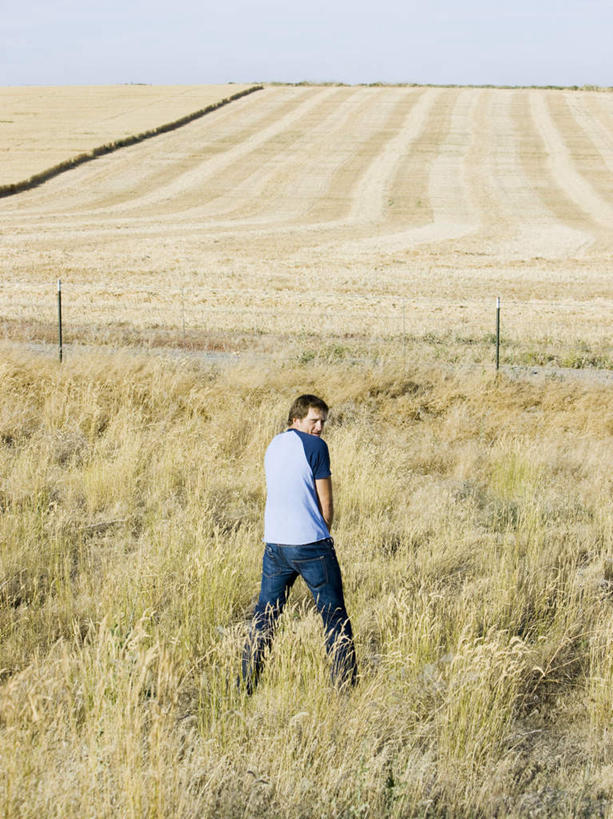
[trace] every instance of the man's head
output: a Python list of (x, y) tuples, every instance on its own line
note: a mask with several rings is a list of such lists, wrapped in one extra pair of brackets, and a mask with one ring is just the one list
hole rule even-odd
[(312, 435), (321, 436), (328, 413), (328, 406), (322, 399), (314, 395), (305, 394), (298, 397), (293, 403), (290, 409), (288, 419), (288, 424), (290, 427)]

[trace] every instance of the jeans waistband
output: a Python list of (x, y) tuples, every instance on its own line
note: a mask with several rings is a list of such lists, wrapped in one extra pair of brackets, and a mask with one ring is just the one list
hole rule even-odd
[(275, 546), (286, 548), (307, 548), (311, 547), (315, 548), (320, 547), (324, 545), (334, 546), (334, 541), (332, 537), (328, 537), (317, 541), (300, 544), (287, 544), (281, 543), (267, 542), (266, 545), (270, 545)]

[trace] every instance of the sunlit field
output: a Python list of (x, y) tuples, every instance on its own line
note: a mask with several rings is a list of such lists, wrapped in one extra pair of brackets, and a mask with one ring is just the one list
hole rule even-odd
[[(189, 347), (231, 352), (288, 350), (297, 341), (303, 350), (329, 344), (355, 356), (385, 340), (396, 349), (415, 340), (428, 348), (452, 345), (460, 361), (481, 360), (490, 352), (497, 296), (502, 299), (503, 363), (612, 367), (613, 259), (613, 93), (607, 91), (539, 89), (267, 86), (177, 130), (99, 158), (27, 192), (0, 200), (0, 334), (15, 341), (52, 342), (56, 337), (55, 282), (62, 278), (67, 344)], [(98, 115), (97, 108), (84, 91), (81, 108), (85, 121)], [(18, 163), (19, 153), (10, 144), (3, 161)], [(230, 85), (222, 91), (202, 87), (203, 98), (236, 88)], [(143, 89), (157, 99), (169, 101), (159, 89)], [(123, 123), (138, 114), (137, 108), (115, 121)]]
[[(215, 367), (182, 360), (89, 355), (65, 365), (4, 351), (1, 367), (0, 450), (0, 669), (1, 811), (6, 816), (466, 815), (600, 815), (611, 799), (612, 603), (613, 516), (611, 512), (613, 422), (611, 388), (549, 380), (537, 385), (407, 361), (406, 369), (286, 360), (259, 367)], [(296, 392), (316, 388), (332, 405), (328, 434), (338, 511), (334, 532), (357, 642), (361, 679), (355, 691), (336, 693), (329, 682), (320, 621), (299, 580), (258, 690), (250, 700), (235, 687), (241, 644), (258, 589), (264, 492), (261, 457)]]
[(242, 85), (193, 86), (154, 86), (138, 84), (112, 86), (0, 87), (0, 187), (20, 182), (51, 167), (98, 147), (169, 123), (248, 88)]
[[(609, 92), (531, 89), (275, 86), (253, 93), (174, 131), (95, 160), (0, 202), (0, 811), (5, 817), (208, 817), (607, 816), (613, 809), (613, 340), (612, 336), (613, 98)], [(325, 436), (331, 451), (336, 513), (333, 530), (361, 674), (355, 690), (331, 687), (321, 624), (304, 584), (296, 582), (259, 687), (251, 698), (236, 685), (241, 649), (259, 588), (265, 493), (262, 456), (301, 392), (319, 393), (332, 407)], [(64, 361), (57, 361), (57, 278), (62, 280)], [(494, 371), (495, 304), (502, 297), (501, 371)]]

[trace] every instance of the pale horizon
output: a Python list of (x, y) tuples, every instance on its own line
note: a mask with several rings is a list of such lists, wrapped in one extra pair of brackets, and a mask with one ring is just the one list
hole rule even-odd
[(604, 0), (572, 0), (562, 3), (545, 0), (538, 5), (522, 0), (493, 8), (481, 0), (470, 0), (461, 7), (446, 0), (432, 0), (427, 7), (413, 2), (400, 6), (388, 0), (376, 4), (313, 1), (308, 9), (290, 8), (279, 0), (265, 0), (257, 5), (241, 0), (208, 6), (191, 0), (176, 0), (171, 9), (160, 0), (123, 4), (116, 0), (92, 8), (74, 0), (60, 0), (52, 6), (39, 0), (25, 0), (5, 11), (0, 29), (0, 85), (102, 85), (125, 84), (180, 85), (274, 82), (285, 83), (402, 84), (480, 86), (613, 86), (613, 60), (609, 41), (613, 25), (613, 4)]

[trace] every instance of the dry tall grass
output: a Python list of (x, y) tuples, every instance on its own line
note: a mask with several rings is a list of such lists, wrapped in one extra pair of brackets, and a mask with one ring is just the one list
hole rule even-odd
[[(217, 370), (188, 362), (95, 356), (59, 365), (5, 351), (0, 368), (0, 812), (5, 816), (364, 816), (605, 814), (613, 797), (611, 596), (613, 403), (610, 389), (550, 381), (535, 386), (424, 364), (410, 354), (405, 370), (390, 366), (369, 370), (352, 364), (284, 361), (254, 370), (238, 366)], [(303, 586), (296, 588), (257, 694), (248, 700), (234, 688), (241, 642), (258, 587), (263, 503), (262, 455), (296, 391), (321, 392), (333, 407), (327, 437), (332, 454), (338, 513), (335, 533), (359, 655), (361, 682), (355, 691), (339, 697), (330, 688), (320, 625)]]

